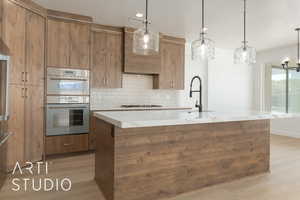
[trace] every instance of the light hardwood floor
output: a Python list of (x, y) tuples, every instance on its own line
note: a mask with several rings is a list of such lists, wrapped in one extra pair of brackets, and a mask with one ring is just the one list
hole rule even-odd
[[(247, 178), (240, 180), (211, 187), (185, 194), (168, 200), (300, 200), (300, 139), (296, 139), (279, 136), (271, 136), (271, 173)], [(14, 192), (11, 191), (12, 185), (11, 180), (16, 177), (27, 178), (33, 178), (27, 174), (19, 175), (9, 178), (6, 183), (0, 194), (0, 199), (3, 200), (77, 200), (105, 200), (93, 179), (94, 173), (94, 154), (86, 154), (84, 155), (78, 155), (69, 157), (59, 158), (49, 160), (49, 177), (56, 178), (61, 178), (68, 177), (73, 181), (72, 190), (69, 192)], [(36, 175), (34, 178), (45, 177)]]

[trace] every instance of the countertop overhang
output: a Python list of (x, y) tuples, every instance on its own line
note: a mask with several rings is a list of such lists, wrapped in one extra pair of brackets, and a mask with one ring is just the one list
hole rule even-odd
[(200, 113), (195, 110), (190, 111), (186, 110), (160, 110), (158, 111), (127, 111), (117, 112), (119, 111), (111, 112), (94, 112), (94, 116), (97, 118), (116, 126), (120, 128), (133, 128), (150, 127), (161, 126), (184, 125), (193, 124), (214, 123), (255, 120), (262, 120), (284, 118), (289, 118), (300, 117), (300, 114), (273, 113), (259, 112), (255, 111), (235, 112), (204, 112)]

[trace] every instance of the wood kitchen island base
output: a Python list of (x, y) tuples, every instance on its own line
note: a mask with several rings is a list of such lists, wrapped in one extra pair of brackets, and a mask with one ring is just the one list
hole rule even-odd
[(199, 189), (204, 187), (237, 179), (248, 176), (267, 172), (269, 171), (270, 149), (270, 120), (260, 120), (216, 123), (138, 128), (120, 128), (97, 119), (96, 136), (96, 147), (95, 178), (97, 183), (104, 194), (107, 200), (149, 200), (162, 199), (175, 196), (179, 194)]

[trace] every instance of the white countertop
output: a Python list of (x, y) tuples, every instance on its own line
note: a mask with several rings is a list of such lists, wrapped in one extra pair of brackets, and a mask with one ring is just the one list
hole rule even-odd
[(158, 111), (127, 111), (99, 112), (95, 112), (94, 116), (105, 121), (114, 125), (121, 128), (130, 128), (147, 127), (160, 126), (183, 125), (191, 124), (212, 123), (253, 120), (274, 119), (281, 118), (285, 118), (300, 117), (299, 114), (273, 113), (266, 113), (253, 111), (241, 112), (204, 112), (200, 113), (195, 110), (190, 111), (186, 110), (160, 110)]
[(192, 109), (191, 107), (187, 106), (177, 107), (167, 106), (163, 106), (161, 107), (133, 107), (129, 108), (123, 107), (93, 107), (92, 106), (91, 111), (135, 111), (152, 110), (185, 110)]

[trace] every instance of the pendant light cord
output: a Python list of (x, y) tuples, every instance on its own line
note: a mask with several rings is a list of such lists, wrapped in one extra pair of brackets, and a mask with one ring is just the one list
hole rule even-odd
[(300, 29), (296, 29), (298, 33), (298, 43), (297, 48), (298, 46), (297, 51), (298, 59), (297, 62), (299, 68), (300, 66), (300, 61), (299, 63), (300, 57), (300, 34), (299, 33)]
[(202, 28), (201, 32), (204, 33), (205, 23), (204, 25), (205, 22), (204, 20), (205, 16), (204, 9), (205, 3), (204, 5), (204, 0), (202, 0)]
[(148, 19), (148, 0), (146, 0), (146, 16), (145, 25), (146, 31), (145, 29), (146, 33), (147, 35), (148, 33), (148, 22), (149, 24)]
[(246, 0), (244, 0), (244, 38), (243, 42), (244, 44), (244, 48), (246, 48), (246, 42), (247, 44), (246, 39)]

